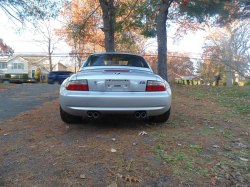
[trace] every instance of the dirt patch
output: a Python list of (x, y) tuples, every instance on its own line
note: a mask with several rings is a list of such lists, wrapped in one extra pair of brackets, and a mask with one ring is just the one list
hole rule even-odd
[[(2, 161), (0, 165), (0, 186), (107, 186), (115, 182), (118, 186), (220, 186), (249, 185), (249, 173), (250, 168), (249, 163), (249, 122), (246, 117), (238, 116), (229, 112), (236, 109), (219, 105), (213, 101), (213, 98), (200, 99), (190, 93), (194, 87), (183, 87), (172, 85), (173, 97), (172, 110), (170, 119), (167, 123), (157, 124), (146, 121), (138, 121), (129, 116), (108, 116), (102, 119), (94, 121), (85, 119), (81, 124), (74, 124), (68, 125), (62, 122), (59, 115), (59, 99), (53, 100), (37, 107), (30, 111), (24, 112), (16, 117), (0, 122), (0, 157)], [(140, 131), (145, 131), (147, 135), (139, 136)]]

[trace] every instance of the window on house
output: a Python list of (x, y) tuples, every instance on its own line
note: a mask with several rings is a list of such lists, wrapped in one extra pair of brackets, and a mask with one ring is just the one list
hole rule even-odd
[(0, 63), (0, 69), (7, 69), (7, 63)]
[(13, 63), (12, 68), (13, 69), (24, 69), (24, 64), (22, 63)]
[(17, 75), (19, 74), (15, 75), (11, 75), (11, 78), (15, 79), (19, 79), (23, 78), (23, 75)]
[(4, 74), (0, 74), (0, 78), (5, 78), (5, 75)]

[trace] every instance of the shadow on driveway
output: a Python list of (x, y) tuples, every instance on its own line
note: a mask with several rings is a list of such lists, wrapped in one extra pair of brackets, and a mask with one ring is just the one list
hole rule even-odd
[(2, 92), (0, 92), (0, 121), (5, 120), (9, 118), (14, 117), (20, 113), (26, 111), (30, 110), (35, 107), (40, 105), (46, 102), (51, 101), (57, 98), (58, 98), (59, 94), (60, 85), (56, 85), (36, 84), (23, 84), (25, 85), (20, 85), (12, 89)]

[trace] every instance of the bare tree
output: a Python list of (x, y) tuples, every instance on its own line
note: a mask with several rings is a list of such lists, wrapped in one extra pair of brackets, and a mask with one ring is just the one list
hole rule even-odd
[(219, 32), (218, 29), (210, 34), (209, 41), (207, 48), (213, 49), (211, 57), (214, 61), (218, 61), (226, 66), (227, 86), (232, 86), (232, 81), (234, 72), (236, 72), (243, 77), (250, 78), (250, 40), (249, 42), (250, 34), (250, 27), (249, 18), (244, 21), (235, 21), (231, 23), (224, 27), (223, 32)]
[(42, 20), (38, 22), (40, 24), (36, 25), (36, 30), (40, 37), (41, 35), (42, 39), (42, 40), (37, 39), (33, 39), (33, 40), (47, 55), (49, 59), (49, 71), (52, 71), (54, 67), (53, 66), (52, 59), (52, 55), (57, 48), (58, 43), (59, 41), (51, 25), (51, 20), (50, 19), (46, 20)]

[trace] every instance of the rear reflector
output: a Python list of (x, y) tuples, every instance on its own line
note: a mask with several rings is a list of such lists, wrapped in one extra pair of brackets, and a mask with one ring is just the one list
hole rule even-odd
[(66, 86), (67, 91), (68, 90), (83, 91), (89, 91), (88, 86), (87, 80), (72, 80), (74, 81), (69, 81)]
[(166, 90), (166, 86), (165, 86), (164, 82), (156, 81), (148, 81), (147, 84), (146, 91), (165, 91)]

